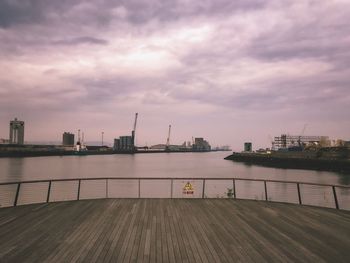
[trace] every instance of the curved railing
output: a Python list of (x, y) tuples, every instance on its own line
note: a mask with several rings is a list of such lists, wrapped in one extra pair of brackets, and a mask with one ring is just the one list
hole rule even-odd
[(82, 178), (24, 181), (18, 182), (0, 183), (0, 207), (14, 206), (27, 204), (75, 200), (105, 198), (224, 198), (260, 200), (327, 207), (346, 210), (350, 210), (350, 186), (322, 184), (303, 182), (259, 179), (235, 178), (129, 178)]

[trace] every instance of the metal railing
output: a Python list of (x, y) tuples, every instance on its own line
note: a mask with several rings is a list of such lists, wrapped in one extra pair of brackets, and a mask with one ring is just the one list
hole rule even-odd
[(39, 180), (16, 182), (0, 183), (0, 207), (13, 206), (27, 204), (74, 200), (104, 198), (217, 198), (249, 199), (270, 201), (327, 207), (339, 209), (350, 210), (350, 186), (322, 184), (305, 182), (273, 180), (238, 178), (125, 178), (86, 178)]

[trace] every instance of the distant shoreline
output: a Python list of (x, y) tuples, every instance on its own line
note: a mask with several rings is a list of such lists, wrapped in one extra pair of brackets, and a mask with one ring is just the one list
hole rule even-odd
[(231, 160), (237, 162), (241, 162), (246, 164), (257, 165), (268, 167), (280, 168), (289, 169), (300, 169), (322, 171), (328, 171), (339, 172), (343, 173), (350, 174), (350, 160), (346, 158), (343, 159), (329, 158), (305, 157), (302, 152), (297, 154), (296, 153), (288, 154), (290, 153), (276, 154), (242, 153), (234, 153), (224, 158), (227, 160)]
[(115, 151), (111, 149), (99, 150), (90, 150), (78, 152), (71, 150), (64, 150), (52, 148), (53, 149), (34, 149), (36, 148), (31, 149), (25, 148), (13, 150), (2, 150), (2, 152), (0, 147), (0, 158), (7, 158), (34, 157), (57, 156), (78, 156), (99, 155), (103, 155), (126, 154), (140, 154), (163, 153), (182, 153), (205, 152), (217, 152), (220, 150), (206, 151), (180, 150), (176, 151), (152, 150), (148, 150), (126, 151)]

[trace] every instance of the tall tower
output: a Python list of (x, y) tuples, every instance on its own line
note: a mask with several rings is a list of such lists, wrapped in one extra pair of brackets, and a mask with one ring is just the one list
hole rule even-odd
[(24, 144), (24, 121), (20, 121), (15, 118), (14, 120), (10, 121), (10, 129), (9, 140), (10, 144)]

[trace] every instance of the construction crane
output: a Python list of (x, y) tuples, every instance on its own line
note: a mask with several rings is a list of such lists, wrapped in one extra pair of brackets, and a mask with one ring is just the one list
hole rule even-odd
[(301, 140), (302, 135), (303, 136), (307, 126), (307, 123), (305, 123), (301, 132), (298, 138), (298, 143), (299, 147), (303, 147)]
[(135, 119), (133, 128), (132, 133), (132, 144), (134, 149), (136, 149), (135, 145), (135, 141), (136, 129), (137, 123), (138, 113), (135, 113)]
[(171, 150), (170, 149), (170, 139), (171, 129), (171, 125), (169, 125), (168, 135), (165, 149), (167, 151)]

